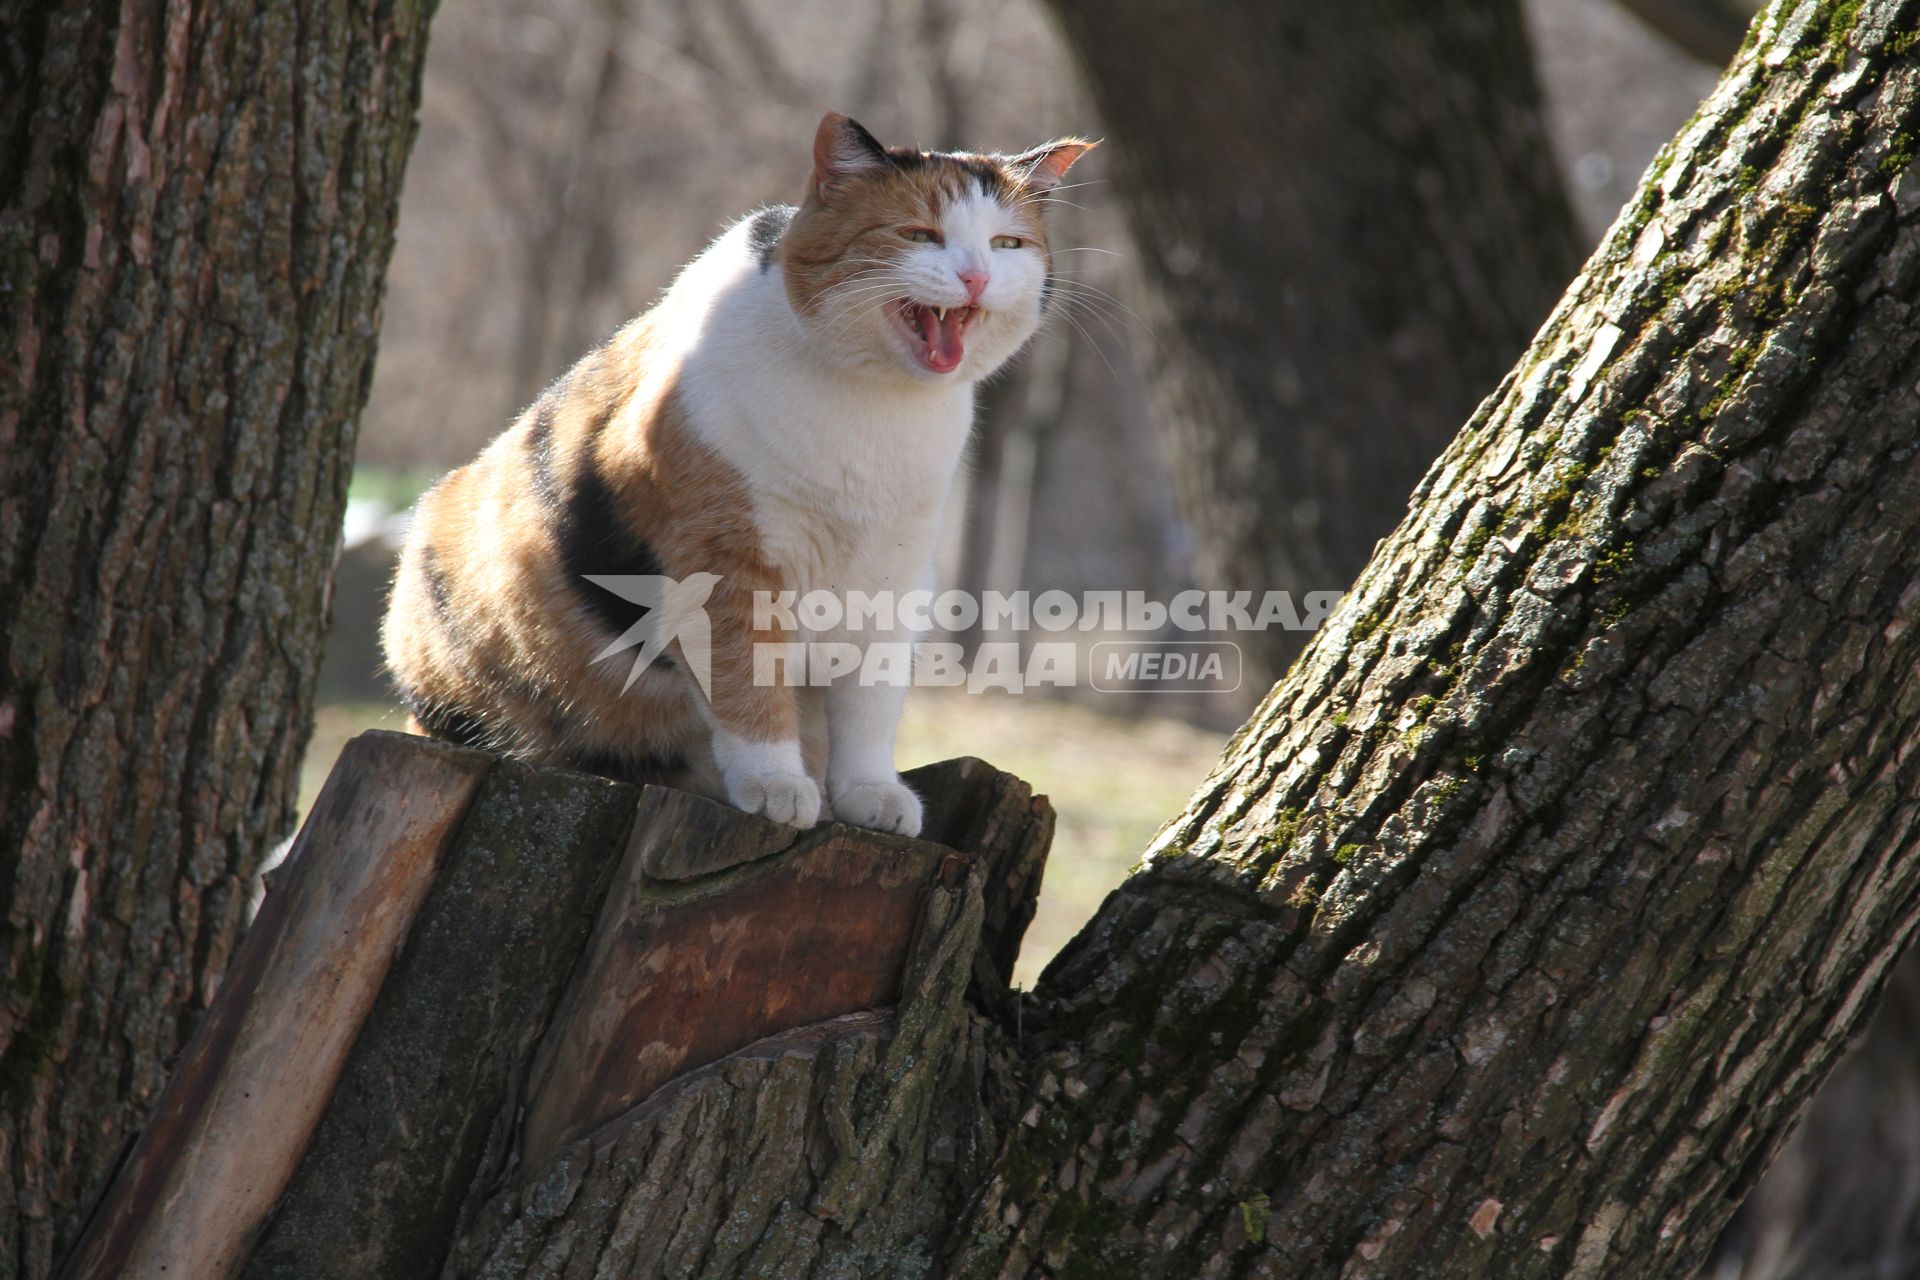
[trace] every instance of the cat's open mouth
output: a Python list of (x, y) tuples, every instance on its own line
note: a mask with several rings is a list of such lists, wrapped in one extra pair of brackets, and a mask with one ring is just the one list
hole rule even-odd
[(889, 308), (889, 313), (907, 338), (909, 349), (923, 366), (937, 373), (951, 373), (963, 361), (966, 334), (980, 313), (979, 307), (935, 307), (917, 303), (909, 299), (901, 299)]

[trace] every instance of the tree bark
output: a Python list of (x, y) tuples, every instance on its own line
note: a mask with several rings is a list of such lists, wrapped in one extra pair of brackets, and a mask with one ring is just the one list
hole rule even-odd
[(1818, 1093), (1798, 1128), (1718, 1242), (1701, 1280), (1910, 1280), (1920, 1272), (1920, 1079), (1915, 1046), (1920, 1046), (1920, 952), (1910, 948), (1893, 974), (1868, 1031)]
[[(1131, 224), (1155, 342), (1149, 369), (1170, 465), (1196, 541), (1202, 585), (1231, 590), (1337, 590), (1348, 584), (1404, 510), (1404, 496), (1521, 349), (1578, 265), (1579, 237), (1554, 164), (1518, 2), (1336, 5), (1223, 0), (1178, 16), (1156, 0), (1052, 0), (1109, 130), (1118, 194)], [(1250, 689), (1265, 690), (1296, 653), (1300, 637), (1277, 628), (1247, 640)]]
[(1670, 147), (1518, 366), (1421, 482), (1412, 512), (1135, 876), (1042, 978), (1026, 1119), (969, 1225), (954, 1275), (1011, 1276), (1117, 1269), (1144, 1276), (1685, 1276), (1697, 1264), (1867, 1013), (1920, 916), (1920, 365), (1913, 336), (1920, 293), (1920, 62), (1909, 55), (1920, 7), (1906, 0), (1827, 5), (1773, 4), (1716, 92)]
[(42, 1277), (160, 1087), (164, 1068), (213, 992), (241, 929), (249, 876), (267, 845), (290, 828), (357, 420), (368, 382), (402, 171), (411, 141), (430, 0), (366, 6), (0, 3), (0, 601), (0, 897), (8, 903), (0, 938), (0, 1273)]
[[(61, 1275), (67, 1280), (328, 1277), (518, 1276), (526, 1270), (663, 1276), (735, 1262), (761, 1275), (858, 1259), (862, 1271), (892, 1273), (910, 1231), (926, 1246), (959, 1214), (996, 1148), (986, 1069), (1007, 1056), (997, 1025), (968, 1004), (999, 1010), (1052, 836), (1051, 810), (1022, 783), (969, 759), (913, 771), (935, 844), (834, 825), (802, 833), (688, 794), (521, 765), (414, 737), (374, 732), (349, 743), (141, 1138)], [(807, 1231), (794, 1206), (816, 1195), (849, 1231)], [(795, 1084), (827, 1103), (817, 1115), (792, 1114)], [(671, 1163), (692, 1152), (691, 1163), (634, 1177), (654, 1155)], [(771, 1221), (772, 1252), (755, 1245)]]

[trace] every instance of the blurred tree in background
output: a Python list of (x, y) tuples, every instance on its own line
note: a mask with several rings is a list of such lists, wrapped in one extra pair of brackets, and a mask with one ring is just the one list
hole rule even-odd
[[(1501, 377), (1574, 271), (1583, 242), (1560, 186), (1518, 1), (1326, 6), (1219, 0), (1173, 22), (1160, 0), (1054, 0), (1108, 128), (1141, 270), (1154, 301), (1156, 414), (1198, 543), (1200, 580), (1212, 589), (1342, 590), (1404, 509), (1405, 497), (1474, 404)], [(1301, 637), (1275, 629), (1248, 639), (1251, 683), (1263, 688), (1280, 675)]]

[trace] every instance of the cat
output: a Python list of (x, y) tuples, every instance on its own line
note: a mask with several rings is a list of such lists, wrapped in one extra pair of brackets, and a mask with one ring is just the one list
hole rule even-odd
[[(470, 464), (450, 473), (418, 502), (382, 629), (385, 654), (417, 733), (616, 777), (679, 786), (803, 829), (825, 817), (913, 837), (922, 827), (922, 803), (895, 771), (895, 736), (906, 689), (841, 679), (826, 687), (755, 681), (754, 646), (798, 640), (899, 641), (901, 630), (793, 634), (754, 603), (756, 593), (926, 590), (973, 414), (974, 386), (1013, 356), (1039, 327), (1053, 278), (1045, 215), (1047, 195), (1094, 142), (1069, 137), (1014, 156), (886, 148), (852, 118), (829, 112), (815, 131), (810, 182), (800, 205), (763, 208), (733, 224), (685, 267), (657, 304), (581, 359)], [(629, 641), (652, 628), (652, 660), (636, 673)], [(703, 642), (692, 671), (687, 636), (697, 622)]]

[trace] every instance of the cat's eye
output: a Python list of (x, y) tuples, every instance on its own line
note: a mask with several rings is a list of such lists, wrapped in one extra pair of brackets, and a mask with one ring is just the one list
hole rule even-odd
[(1019, 237), (1010, 235), (1000, 235), (992, 238), (990, 242), (992, 248), (999, 249), (1018, 249), (1024, 247), (1025, 242)]
[(940, 233), (932, 229), (920, 227), (901, 228), (900, 235), (909, 241), (917, 243), (940, 244), (944, 242)]

